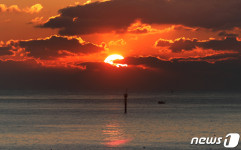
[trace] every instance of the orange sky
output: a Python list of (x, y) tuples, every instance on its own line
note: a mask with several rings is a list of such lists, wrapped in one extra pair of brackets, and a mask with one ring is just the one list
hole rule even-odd
[[(31, 14), (12, 12), (14, 13), (0, 13), (0, 30), (2, 34), (0, 35), (0, 39), (4, 41), (12, 39), (16, 40), (20, 39), (24, 39), (25, 40), (33, 38), (46, 37), (51, 35), (57, 33), (57, 31), (45, 29), (43, 30), (35, 28), (33, 24), (29, 24), (29, 22), (33, 19), (37, 17), (43, 17), (43, 21), (48, 19), (49, 17), (54, 16), (58, 14), (58, 10), (65, 7), (70, 5), (74, 5), (76, 2), (75, 0), (71, 0), (57, 1), (53, 0), (49, 1), (43, 0), (20, 0), (22, 1), (16, 0), (4, 0), (0, 2), (5, 5), (8, 6), (15, 5), (19, 6), (19, 8), (23, 9), (31, 6), (36, 4), (40, 4), (44, 7), (43, 8), (39, 13)], [(80, 3), (84, 3), (86, 1), (79, 1)]]
[[(128, 65), (127, 70), (118, 68), (122, 73), (135, 71), (132, 74), (142, 71), (148, 70), (153, 73), (159, 72), (169, 76), (171, 72), (163, 73), (177, 64), (187, 68), (189, 63), (193, 65), (200, 64), (216, 65), (225, 62), (224, 64), (231, 62), (240, 60), (241, 40), (239, 36), (240, 32), (240, 24), (238, 16), (240, 10), (234, 6), (241, 5), (238, 1), (227, 1), (223, 0), (219, 3), (214, 0), (207, 1), (193, 0), (173, 0), (169, 1), (163, 0), (135, 0), (131, 1), (127, 0), (94, 1), (78, 0), (63, 0), (59, 1), (55, 0), (48, 1), (44, 0), (2, 0), (0, 4), (0, 63), (16, 63), (20, 65), (36, 67), (75, 69), (88, 72), (89, 70), (96, 71), (103, 69), (103, 63), (107, 56), (114, 54), (120, 54), (126, 58), (120, 62)], [(110, 66), (106, 66), (107, 72), (109, 72)], [(217, 2), (220, 7), (213, 7), (217, 5)], [(228, 11), (233, 9), (237, 11)], [(202, 10), (200, 6), (204, 6)], [(224, 15), (223, 10), (226, 10)]]
[[(84, 35), (75, 35), (84, 41), (103, 46), (106, 50), (98, 54), (79, 55), (77, 56), (65, 58), (59, 58), (59, 60), (69, 61), (70, 60), (74, 61), (87, 62), (103, 61), (109, 54), (117, 53), (126, 57), (153, 56), (169, 59), (183, 57), (190, 57), (207, 56), (215, 54), (224, 53), (210, 50), (204, 52), (197, 50), (179, 53), (174, 53), (169, 50), (166, 47), (160, 48), (155, 47), (155, 42), (159, 39), (175, 40), (183, 37), (187, 39), (209, 40), (211, 38), (221, 40), (225, 37), (218, 36), (220, 31), (213, 31), (209, 29), (195, 27), (195, 28), (183, 26), (184, 25), (164, 24), (147, 24), (143, 23), (139, 20), (137, 20), (128, 27), (128, 32), (124, 33), (100, 33)], [(20, 1), (16, 0), (8, 1), (6, 0), (2, 2), (7, 8), (9, 8), (16, 5), (22, 12), (12, 11), (0, 12), (0, 19), (1, 20), (0, 27), (0, 39), (4, 42), (11, 40), (26, 40), (44, 38), (54, 35), (58, 35), (58, 29), (38, 28), (35, 26), (42, 24), (48, 20), (48, 18), (58, 15), (58, 10), (70, 6), (82, 5), (87, 1), (76, 1), (72, 0), (64, 1), (48, 1), (42, 0), (38, 1), (32, 0), (31, 2), (28, 0), (24, 0)], [(43, 7), (39, 12), (33, 13), (28, 13), (24, 11), (37, 3)], [(234, 32), (239, 34), (239, 28)], [(146, 33), (136, 33), (139, 32), (146, 31)]]

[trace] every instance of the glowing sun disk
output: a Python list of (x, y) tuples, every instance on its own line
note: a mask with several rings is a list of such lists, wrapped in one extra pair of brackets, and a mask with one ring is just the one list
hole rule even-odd
[(118, 67), (126, 67), (129, 65), (126, 64), (114, 63), (115, 60), (122, 60), (125, 58), (123, 56), (116, 54), (115, 54), (108, 56), (104, 61), (104, 62), (112, 65)]

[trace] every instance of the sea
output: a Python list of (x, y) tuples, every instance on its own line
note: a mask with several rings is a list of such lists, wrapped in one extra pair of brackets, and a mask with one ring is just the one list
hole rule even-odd
[[(223, 137), (224, 140), (227, 134), (232, 133), (237, 133), (241, 134), (241, 92), (205, 92), (197, 91), (193, 92), (181, 91), (129, 91), (127, 102), (127, 114), (124, 113), (124, 91), (112, 90), (72, 91), (55, 91), (51, 90), (31, 91), (15, 90), (3, 91), (0, 91), (0, 149), (3, 150), (145, 150), (222, 150), (226, 149), (223, 144), (203, 145), (190, 144), (193, 137)], [(241, 141), (240, 144), (234, 149), (241, 149)], [(165, 104), (158, 104), (159, 101), (165, 102)]]

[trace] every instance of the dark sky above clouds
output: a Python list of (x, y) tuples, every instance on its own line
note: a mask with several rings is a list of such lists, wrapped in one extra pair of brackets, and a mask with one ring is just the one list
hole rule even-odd
[[(241, 18), (241, 0), (122, 0), (94, 1), (90, 3), (83, 1), (76, 3), (72, 1), (66, 3), (55, 0), (48, 2), (41, 0), (37, 3), (30, 4), (26, 1), (9, 3), (9, 1), (5, 0), (0, 5), (0, 33), (0, 78), (0, 89), (115, 89), (119, 89), (166, 90), (241, 90), (241, 53), (241, 40), (240, 36)], [(121, 54), (126, 59), (114, 61), (118, 63), (127, 64), (129, 67), (117, 67), (110, 64), (104, 63), (105, 58), (113, 54)], [(53, 2), (60, 3), (60, 8), (54, 5)]]

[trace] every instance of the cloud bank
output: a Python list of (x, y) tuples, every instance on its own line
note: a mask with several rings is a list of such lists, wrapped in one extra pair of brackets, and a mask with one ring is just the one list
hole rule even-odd
[(69, 89), (67, 90), (76, 89), (125, 89), (127, 86), (129, 89), (156, 90), (171, 90), (169, 89), (180, 90), (240, 90), (241, 78), (240, 80), (241, 73), (240, 69), (241, 65), (241, 59), (225, 61), (220, 61), (213, 64), (208, 63), (205, 61), (164, 61), (154, 57), (128, 57), (124, 61), (130, 65), (138, 66), (142, 65), (153, 68), (159, 68), (156, 70), (144, 69), (137, 67), (117, 68), (104, 63), (93, 62), (89, 62), (78, 64), (87, 66), (85, 71), (71, 68), (47, 68), (39, 64), (33, 60), (19, 62), (11, 61), (0, 61), (1, 74), (0, 75), (0, 89)]
[(189, 39), (183, 39), (183, 38), (172, 41), (171, 40), (159, 39), (156, 43), (156, 47), (167, 47), (173, 51), (173, 52), (190, 51), (199, 47), (200, 48), (206, 49), (219, 50), (225, 50), (241, 52), (241, 41), (237, 40), (236, 36), (229, 36), (222, 40), (213, 40), (199, 41), (196, 39), (191, 40)]
[(41, 26), (44, 28), (60, 28), (59, 34), (64, 35), (73, 35), (97, 33), (110, 32), (126, 32), (129, 26), (137, 20), (147, 24), (171, 24), (182, 25), (190, 27), (198, 27), (216, 30), (231, 29), (235, 27), (241, 27), (241, 8), (240, 10), (241, 0), (110, 0), (112, 1), (96, 2), (88, 4), (69, 7), (59, 10), (59, 16), (49, 19), (46, 23)]
[(0, 55), (2, 55), (6, 54), (12, 50), (13, 52), (17, 52), (21, 49), (25, 50), (23, 52), (27, 53), (28, 56), (36, 58), (45, 59), (54, 59), (60, 57), (71, 55), (80, 54), (86, 54), (97, 53), (105, 50), (102, 46), (101, 46), (93, 44), (88, 42), (84, 42), (81, 38), (72, 37), (58, 36), (52, 36), (43, 39), (29, 40), (9, 41), (2, 47), (0, 47)]

